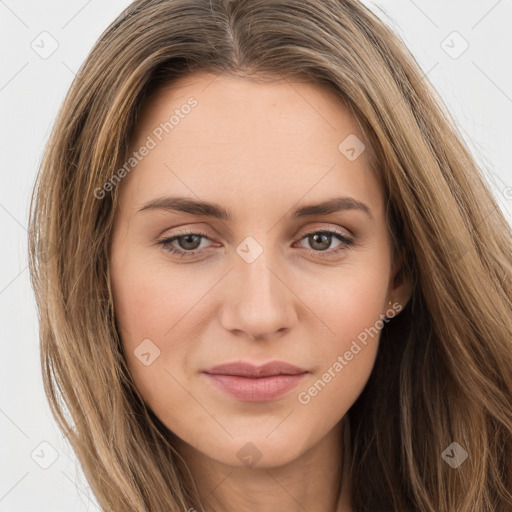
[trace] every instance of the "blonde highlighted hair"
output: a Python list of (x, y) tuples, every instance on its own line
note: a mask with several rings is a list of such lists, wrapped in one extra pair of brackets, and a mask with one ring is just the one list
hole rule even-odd
[[(351, 109), (363, 129), (373, 153), (375, 170), (384, 186), (395, 252), (404, 254), (404, 274), (414, 281), (413, 295), (403, 312), (384, 327), (375, 366), (365, 389), (349, 411), (352, 449), (350, 486), (354, 511), (491, 512), (512, 511), (512, 232), (446, 108), (398, 36), (357, 0), (136, 0), (104, 32), (79, 71), (60, 110), (43, 158), (31, 204), (29, 233), (30, 271), (39, 311), (41, 359), (45, 390), (54, 416), (69, 439), (101, 508), (108, 512), (148, 512), (204, 510), (193, 477), (174, 446), (174, 436), (143, 402), (128, 372), (117, 328), (109, 278), (109, 244), (118, 186), (99, 200), (94, 195), (125, 161), (140, 109), (149, 94), (179, 77), (198, 71), (238, 76), (253, 80), (273, 80), (279, 77), (303, 79), (328, 87)], [(468, 452), (468, 459), (455, 470), (441, 456), (455, 440)]]

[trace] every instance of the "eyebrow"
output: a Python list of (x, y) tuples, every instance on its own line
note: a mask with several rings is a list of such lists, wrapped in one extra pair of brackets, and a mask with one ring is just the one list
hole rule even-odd
[[(230, 212), (218, 204), (205, 201), (200, 201), (190, 198), (175, 196), (155, 198), (146, 203), (140, 208), (139, 212), (151, 210), (167, 210), (215, 218), (226, 221), (231, 221), (232, 219)], [(364, 203), (351, 197), (344, 196), (334, 198), (315, 204), (303, 206), (294, 210), (291, 215), (293, 219), (317, 215), (325, 215), (348, 210), (362, 211), (371, 219), (373, 219), (371, 209)]]

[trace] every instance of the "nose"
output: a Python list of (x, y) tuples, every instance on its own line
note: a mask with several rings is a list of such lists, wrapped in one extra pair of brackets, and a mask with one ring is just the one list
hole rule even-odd
[(249, 263), (241, 258), (235, 258), (235, 266), (228, 277), (229, 282), (225, 284), (220, 320), (223, 328), (239, 336), (244, 335), (252, 340), (266, 340), (281, 336), (292, 328), (297, 320), (296, 310), (298, 299), (293, 290), (293, 283), (290, 283), (290, 273), (284, 270), (276, 262), (274, 257), (271, 262), (264, 251), (256, 260)]

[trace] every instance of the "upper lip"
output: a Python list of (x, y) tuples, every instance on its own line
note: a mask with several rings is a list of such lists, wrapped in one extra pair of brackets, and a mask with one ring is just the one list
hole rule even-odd
[(238, 362), (222, 364), (206, 370), (204, 370), (204, 373), (213, 374), (239, 376), (253, 378), (280, 375), (295, 375), (305, 373), (308, 371), (298, 367), (282, 361), (273, 361), (259, 366), (248, 362)]

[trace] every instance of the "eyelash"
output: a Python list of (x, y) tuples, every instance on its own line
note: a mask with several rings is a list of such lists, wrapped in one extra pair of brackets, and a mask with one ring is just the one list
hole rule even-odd
[[(348, 250), (354, 245), (354, 240), (341, 232), (336, 230), (318, 229), (320, 230), (314, 230), (304, 234), (299, 241), (301, 241), (309, 236), (316, 234), (320, 234), (333, 235), (341, 241), (342, 243), (337, 249), (328, 251), (321, 251), (310, 249), (305, 249), (310, 256), (324, 258), (330, 258), (339, 254), (340, 252)], [(195, 256), (195, 255), (202, 250), (186, 251), (169, 245), (173, 242), (180, 238), (190, 235), (195, 235), (204, 238), (208, 238), (207, 234), (198, 232), (188, 231), (187, 232), (178, 234), (161, 240), (156, 243), (163, 246), (167, 252), (178, 256), (181, 258), (186, 257), (186, 258)], [(167, 245), (171, 248), (166, 248)]]

